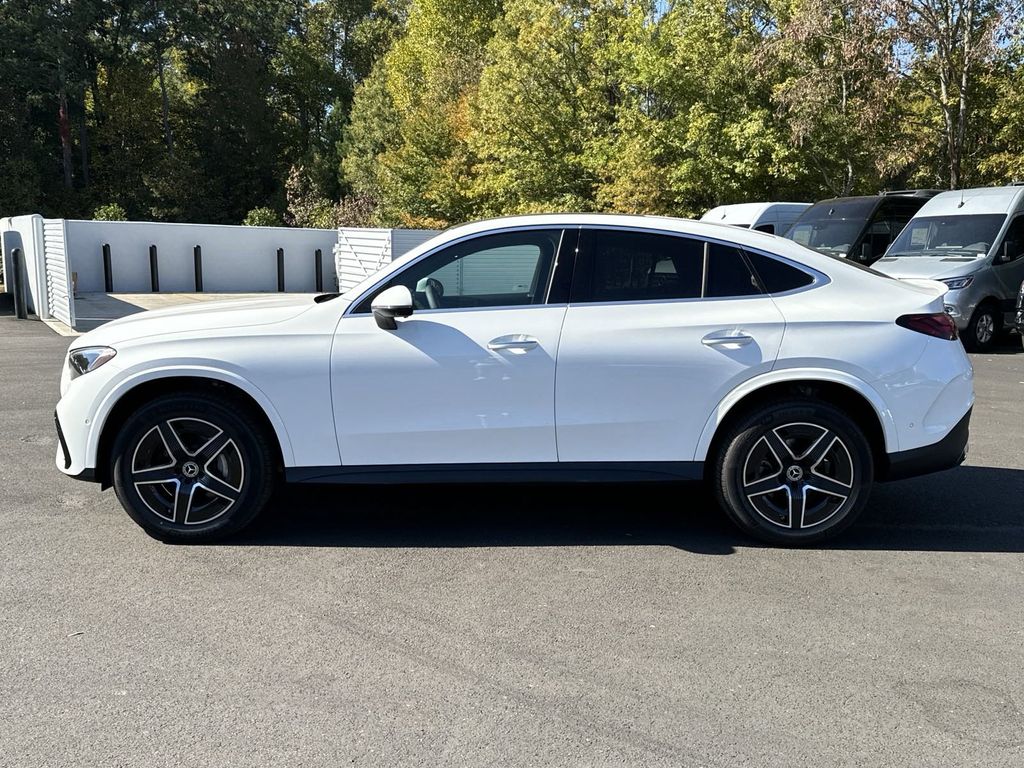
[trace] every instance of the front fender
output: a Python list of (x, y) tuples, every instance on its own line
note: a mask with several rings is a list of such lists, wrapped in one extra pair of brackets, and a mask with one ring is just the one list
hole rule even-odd
[(704, 427), (695, 452), (694, 461), (705, 461), (712, 441), (717, 430), (731, 410), (747, 396), (767, 386), (789, 382), (825, 382), (844, 385), (857, 392), (869, 402), (877, 415), (884, 435), (886, 451), (891, 453), (899, 450), (897, 429), (891, 412), (882, 397), (871, 385), (851, 374), (842, 371), (820, 368), (803, 367), (774, 370), (754, 377), (743, 382), (725, 396), (713, 410)]
[(95, 469), (100, 439), (106, 422), (118, 401), (137, 386), (160, 379), (180, 377), (199, 378), (218, 381), (235, 386), (250, 396), (265, 413), (275, 433), (286, 467), (294, 463), (294, 456), (291, 441), (284, 422), (271, 401), (261, 389), (237, 372), (205, 362), (190, 362), (186, 363), (172, 363), (158, 367), (133, 371), (129, 369), (122, 371), (119, 376), (110, 383), (92, 417), (85, 445), (85, 466)]

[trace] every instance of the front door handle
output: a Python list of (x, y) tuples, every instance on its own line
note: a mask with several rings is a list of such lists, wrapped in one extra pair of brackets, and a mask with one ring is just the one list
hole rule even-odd
[(735, 348), (745, 346), (753, 342), (754, 338), (742, 330), (730, 330), (728, 331), (718, 331), (712, 332), (704, 336), (701, 341), (705, 346)]
[(509, 334), (511, 335), (499, 336), (487, 343), (487, 348), (492, 351), (509, 350), (519, 352), (525, 352), (538, 346), (538, 340), (531, 336), (524, 334)]

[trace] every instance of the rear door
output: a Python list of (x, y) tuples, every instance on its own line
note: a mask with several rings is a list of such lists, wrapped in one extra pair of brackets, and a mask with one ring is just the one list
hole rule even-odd
[(742, 381), (770, 369), (777, 357), (784, 329), (783, 316), (752, 274), (745, 254), (729, 244), (657, 232), (612, 228), (584, 229), (558, 351), (555, 395), (558, 456), (560, 462), (691, 462), (706, 421), (725, 394)]

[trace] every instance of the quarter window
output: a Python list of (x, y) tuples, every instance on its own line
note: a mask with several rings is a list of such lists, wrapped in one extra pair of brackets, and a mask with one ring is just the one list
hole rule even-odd
[(766, 292), (771, 293), (780, 293), (804, 287), (814, 282), (813, 276), (797, 268), (783, 262), (758, 253), (748, 252), (747, 256)]
[(740, 297), (760, 294), (761, 291), (745, 260), (742, 252), (737, 248), (716, 243), (708, 243), (707, 275), (704, 296), (708, 298)]
[[(380, 287), (376, 293), (396, 285), (405, 285), (411, 291), (416, 309), (444, 309), (530, 305), (544, 303), (550, 272), (561, 236), (561, 230), (524, 230), (484, 236), (453, 245), (414, 263)], [(372, 298), (366, 298), (356, 310), (357, 314), (370, 312)]]

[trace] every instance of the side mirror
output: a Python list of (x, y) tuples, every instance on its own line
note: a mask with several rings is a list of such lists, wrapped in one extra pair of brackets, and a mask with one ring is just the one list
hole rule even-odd
[(396, 330), (398, 326), (396, 319), (408, 317), (413, 313), (413, 298), (409, 289), (403, 285), (396, 285), (385, 290), (376, 296), (371, 303), (371, 308), (378, 327), (385, 330)]
[(860, 260), (865, 263), (871, 261), (873, 254), (873, 249), (871, 243), (867, 242), (862, 244), (861, 251)]
[(1001, 251), (997, 257), (996, 262), (1001, 264), (1013, 261), (1018, 255), (1018, 246), (1016, 242), (1012, 240), (1004, 240)]

